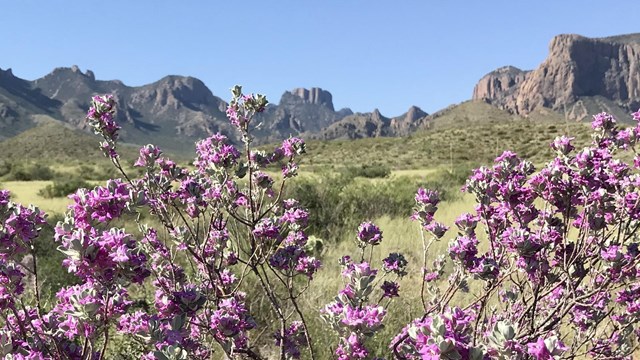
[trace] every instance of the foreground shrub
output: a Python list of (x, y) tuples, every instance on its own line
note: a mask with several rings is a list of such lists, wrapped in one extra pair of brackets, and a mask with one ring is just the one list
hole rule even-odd
[[(91, 190), (81, 189), (69, 197), (74, 201), (64, 219), (56, 225), (54, 237), (64, 258), (63, 265), (78, 281), (57, 291), (53, 304), (43, 300), (38, 232), (46, 223), (43, 212), (11, 202), (8, 191), (0, 191), (0, 350), (6, 359), (105, 359), (125, 351), (138, 351), (135, 357), (146, 359), (209, 359), (218, 351), (230, 358), (315, 358), (314, 333), (310, 328), (303, 295), (322, 264), (313, 256), (318, 245), (305, 234), (310, 214), (298, 200), (284, 198), (285, 184), (298, 173), (297, 159), (306, 152), (303, 140), (291, 137), (270, 152), (252, 150), (252, 118), (268, 104), (264, 96), (243, 94), (236, 86), (227, 113), (231, 124), (241, 132), (244, 146), (239, 150), (218, 133), (196, 144), (195, 170), (180, 168), (153, 145), (142, 147), (135, 165), (145, 170), (142, 178), (133, 178), (124, 172), (117, 152), (118, 126), (114, 121), (115, 104), (111, 96), (94, 96), (87, 119), (103, 140), (100, 147), (123, 176)], [(445, 255), (428, 256), (434, 242), (441, 241), (450, 229), (436, 219), (441, 194), (421, 187), (415, 195), (412, 219), (419, 223), (423, 253), (420, 296), (421, 316), (397, 331), (386, 350), (372, 347), (371, 342), (385, 325), (389, 303), (402, 296), (401, 279), (407, 275), (408, 260), (400, 253), (391, 253), (380, 261), (373, 259), (373, 249), (384, 241), (383, 231), (369, 220), (360, 224), (354, 237), (359, 251), (341, 257), (343, 285), (336, 297), (318, 312), (338, 341), (330, 346), (338, 359), (372, 359), (387, 356), (403, 359), (572, 359), (586, 355), (601, 359), (629, 359), (637, 347), (640, 315), (640, 253), (637, 232), (640, 222), (640, 156), (627, 163), (622, 153), (633, 152), (640, 127), (621, 130), (609, 114), (595, 115), (593, 146), (576, 152), (569, 137), (560, 137), (551, 145), (558, 156), (539, 171), (512, 152), (504, 152), (491, 167), (480, 167), (466, 182), (465, 190), (477, 198), (475, 212), (461, 215), (455, 223), (457, 229)], [(278, 183), (262, 170), (278, 163), (284, 179)], [(114, 226), (124, 217), (134, 219), (137, 231)], [(157, 218), (156, 227), (140, 222), (143, 211)], [(461, 301), (457, 294), (479, 288), (483, 290)], [(126, 336), (125, 346), (112, 346), (113, 340)], [(270, 341), (255, 342), (263, 333)]]

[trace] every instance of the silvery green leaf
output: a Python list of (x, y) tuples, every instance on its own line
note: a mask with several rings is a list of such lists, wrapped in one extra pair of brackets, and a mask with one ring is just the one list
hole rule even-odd
[(418, 332), (418, 328), (414, 325), (413, 324), (408, 328), (407, 333), (412, 339), (416, 339), (417, 337)]
[(469, 352), (469, 360), (483, 360), (484, 356), (484, 351), (480, 348), (471, 348)]
[(444, 335), (446, 331), (446, 327), (443, 320), (439, 317), (437, 316), (432, 319), (432, 322), (430, 326), (432, 334), (435, 335), (443, 336)]
[(165, 355), (162, 351), (154, 351), (154, 357), (159, 360), (171, 360), (170, 358)]
[(500, 333), (506, 341), (507, 340), (512, 340), (515, 336), (515, 331), (514, 327), (507, 323), (503, 321), (501, 321), (497, 323), (497, 327)]
[(248, 169), (248, 165), (246, 163), (242, 162), (241, 161), (238, 165), (236, 172), (236, 176), (241, 179), (245, 177), (247, 173)]
[(186, 316), (183, 314), (174, 317), (171, 322), (171, 326), (172, 330), (177, 331), (181, 329), (184, 325)]
[(455, 350), (455, 346), (451, 340), (450, 339), (446, 339), (439, 342), (438, 346), (440, 350), (441, 353), (447, 353), (453, 350)]

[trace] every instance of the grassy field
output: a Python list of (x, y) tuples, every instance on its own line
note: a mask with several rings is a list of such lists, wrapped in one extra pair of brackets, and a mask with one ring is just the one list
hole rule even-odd
[(54, 198), (48, 199), (38, 195), (38, 192), (54, 182), (50, 181), (5, 181), (0, 184), (1, 188), (9, 190), (11, 193), (13, 201), (26, 205), (32, 204), (37, 206), (42, 210), (48, 213), (64, 213), (71, 201), (67, 198)]

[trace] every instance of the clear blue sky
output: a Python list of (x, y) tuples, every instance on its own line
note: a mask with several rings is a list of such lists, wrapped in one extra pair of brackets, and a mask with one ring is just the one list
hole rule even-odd
[(0, 69), (13, 68), (15, 75), (32, 80), (45, 75), (55, 67), (77, 65), (83, 70), (92, 69), (98, 79), (118, 79), (129, 85), (150, 83), (168, 74), (188, 75), (201, 78), (216, 95), (228, 100), (228, 88), (241, 83), (247, 91), (265, 93), (272, 102), (278, 102), (283, 91), (298, 87), (321, 87), (332, 92), (336, 108), (349, 106), (355, 111), (370, 111), (377, 107), (386, 116), (400, 115), (411, 105), (417, 105), (429, 112), (469, 99), (475, 82), (489, 71), (504, 65), (512, 65), (525, 69), (535, 68), (545, 58), (551, 37), (560, 33), (574, 33), (596, 37), (640, 31), (640, 0), (594, 1), (590, 0), (502, 1), (417, 0), (405, 1), (346, 0), (202, 1), (139, 1), (0, 0)]

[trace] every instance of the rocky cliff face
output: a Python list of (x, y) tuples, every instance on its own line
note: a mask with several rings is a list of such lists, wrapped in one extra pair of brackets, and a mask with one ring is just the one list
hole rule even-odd
[(493, 71), (485, 76), (478, 82), (474, 88), (472, 98), (487, 101), (500, 108), (506, 109), (510, 109), (511, 105), (515, 103), (517, 92), (528, 73), (512, 66), (506, 66)]
[(332, 110), (334, 110), (331, 93), (320, 88), (314, 88), (309, 89), (299, 88), (294, 89), (291, 94), (300, 99), (305, 103), (317, 105), (323, 105)]
[(349, 109), (334, 110), (331, 92), (318, 88), (305, 89), (297, 88), (283, 94), (277, 106), (270, 106), (256, 119), (264, 124), (258, 131), (259, 137), (268, 141), (273, 141), (291, 136), (297, 136), (317, 133), (334, 123), (354, 113)]
[(553, 38), (549, 46), (549, 55), (537, 69), (527, 72), (511, 67), (501, 68), (488, 74), (480, 80), (474, 89), (473, 99), (485, 101), (516, 114), (527, 115), (539, 108), (548, 108), (566, 113), (569, 118), (582, 119), (587, 107), (585, 103), (594, 104), (601, 103), (609, 107), (620, 107), (624, 112), (637, 108), (640, 103), (640, 33), (606, 38), (588, 38), (577, 35), (559, 35)]

